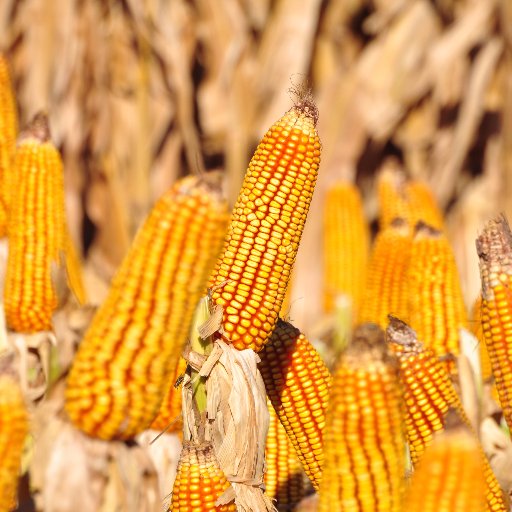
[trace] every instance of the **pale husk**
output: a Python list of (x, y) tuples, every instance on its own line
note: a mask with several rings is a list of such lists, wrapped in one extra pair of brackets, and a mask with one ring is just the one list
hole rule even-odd
[(276, 510), (270, 498), (263, 493), (263, 481), (265, 444), (269, 423), (269, 416), (266, 404), (266, 394), (263, 381), (257, 367), (260, 357), (251, 349), (240, 351), (220, 340), (216, 340), (209, 356), (205, 359), (190, 354), (189, 361), (198, 370), (201, 377), (206, 377), (207, 409), (205, 422), (196, 420), (199, 416), (194, 409), (192, 393), (192, 380), (186, 375), (183, 385), (184, 440), (200, 440), (202, 436), (213, 444), (218, 461), (232, 487), (226, 491), (217, 503), (228, 503), (234, 497), (238, 512), (256, 512)]

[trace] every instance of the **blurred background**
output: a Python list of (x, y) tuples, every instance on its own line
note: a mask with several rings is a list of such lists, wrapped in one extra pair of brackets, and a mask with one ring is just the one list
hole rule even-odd
[(322, 219), (324, 195), (330, 184), (340, 178), (357, 183), (362, 192), (366, 216), (375, 233), (377, 208), (374, 177), (384, 165), (402, 166), (411, 176), (428, 182), (446, 215), (447, 229), (456, 253), (467, 305), (475, 300), (480, 284), (474, 241), (485, 220), (502, 210), (512, 216), (512, 211), (512, 133), (512, 2), (508, 0), (173, 0), (4, 0), (0, 1), (0, 47), (11, 63), (21, 127), (41, 108), (49, 113), (52, 135), (64, 158), (69, 224), (86, 262), (87, 283), (92, 301), (101, 302), (109, 280), (153, 202), (180, 176), (202, 170), (224, 169), (227, 198), (234, 203), (251, 155), (264, 132), (292, 105), (289, 88), (307, 80), (320, 111), (319, 128), (323, 149), (319, 180), (298, 257), (293, 282), (290, 316), (296, 326), (313, 334), (322, 321)]

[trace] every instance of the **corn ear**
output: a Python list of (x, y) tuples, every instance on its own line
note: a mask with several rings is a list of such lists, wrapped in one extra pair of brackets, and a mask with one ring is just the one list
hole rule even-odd
[(223, 332), (225, 339), (239, 349), (251, 348), (258, 352), (268, 340), (277, 322), (298, 248), (316, 181), (320, 155), (320, 143), (316, 130), (317, 110), (310, 97), (304, 97), (270, 128), (259, 144), (249, 164), (241, 190), (233, 211), (224, 249), (211, 282), (214, 301), (224, 307)]
[(226, 207), (215, 184), (210, 182), (211, 176), (207, 175), (203, 178), (187, 177), (177, 182), (156, 204), (139, 232), (114, 279), (108, 296), (96, 314), (80, 345), (67, 381), (65, 409), (72, 422), (89, 435), (105, 439), (128, 439), (148, 428), (157, 415), (187, 337), (196, 305), (204, 291), (208, 275), (220, 250), (228, 218)]
[(324, 457), (322, 435), (325, 422), (325, 414), (331, 382), (331, 376), (320, 356), (305, 336), (291, 324), (279, 319), (269, 342), (260, 353), (261, 362), (259, 366), (268, 396), (295, 449), (296, 453), (313, 485), (317, 490), (320, 482)]

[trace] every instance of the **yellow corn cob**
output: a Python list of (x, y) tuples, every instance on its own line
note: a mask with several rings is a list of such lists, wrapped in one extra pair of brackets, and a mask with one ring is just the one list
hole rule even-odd
[(16, 508), (18, 481), (23, 447), (28, 431), (28, 417), (21, 391), (17, 382), (9, 373), (2, 373), (0, 377), (0, 491), (0, 511), (8, 511)]
[(378, 234), (373, 248), (369, 265), (367, 281), (361, 306), (358, 317), (358, 323), (373, 322), (384, 328), (387, 324), (387, 315), (392, 313), (404, 318), (408, 318), (407, 289), (406, 276), (412, 242), (411, 231), (408, 225), (401, 219), (395, 218), (389, 226)]
[(478, 441), (455, 414), (455, 421), (448, 417), (446, 431), (437, 434), (414, 474), (407, 493), (403, 510), (409, 512), (484, 512), (486, 505), (485, 499), (486, 485), (484, 474), (484, 461)]
[(468, 319), (460, 284), (459, 276), (454, 256), (448, 240), (441, 232), (421, 222), (416, 225), (407, 277), (409, 296), (409, 323), (416, 332), (419, 338), (439, 356), (445, 356), (450, 353), (456, 356), (460, 353), (459, 340), (461, 328), (468, 328)]
[(421, 220), (438, 229), (444, 229), (443, 216), (429, 187), (423, 182), (407, 179), (403, 171), (391, 165), (379, 173), (377, 181), (378, 195), (380, 210), (379, 220), (380, 230), (384, 229), (396, 218), (403, 218), (411, 227)]
[(165, 431), (169, 433), (180, 432), (183, 426), (182, 416), (182, 391), (179, 380), (185, 373), (187, 366), (187, 362), (182, 356), (178, 362), (173, 375), (170, 381), (170, 386), (160, 408), (158, 415), (153, 421), (151, 425), (151, 429), (156, 430)]
[(316, 180), (320, 154), (320, 142), (316, 131), (317, 109), (308, 97), (300, 101), (272, 126), (263, 138), (250, 162), (238, 199), (233, 211), (224, 249), (213, 278), (213, 285), (227, 284), (214, 291), (213, 300), (224, 307), (223, 328), (225, 337), (238, 349), (251, 348), (258, 352), (268, 339), (276, 323), (285, 294), (290, 274), (296, 255)]
[(81, 344), (68, 377), (65, 408), (74, 424), (90, 435), (106, 439), (118, 438), (127, 439), (148, 428), (158, 412), (188, 334), (195, 307), (205, 288), (207, 279), (220, 249), (228, 218), (225, 202), (220, 197), (219, 191), (208, 182), (211, 176), (207, 175), (202, 179), (188, 177), (178, 182), (157, 202), (137, 236), (115, 277), (107, 298), (96, 314)]
[(266, 466), (266, 471), (264, 476), (265, 492), (269, 497), (276, 500), (276, 507), (280, 510), (293, 510), (297, 504), (305, 495), (304, 471), (286, 432), (273, 408), (272, 404), (268, 401), (268, 406), (270, 417), (270, 421), (265, 454)]
[(472, 333), (479, 342), (480, 354), (480, 361), (482, 376), (482, 380), (485, 382), (492, 380), (492, 369), (490, 360), (485, 343), (482, 325), (481, 311), (482, 305), (482, 298), (480, 294), (473, 305), (471, 316), (471, 322), (470, 324)]
[[(51, 142), (47, 118), (44, 114), (38, 114), (20, 136), (14, 158), (12, 172), (16, 173), (16, 184), (13, 193), (9, 216), (9, 247), (4, 294), (5, 310), (8, 327), (17, 332), (33, 332), (51, 329), (51, 321), (52, 315), (58, 304), (57, 296), (52, 282), (52, 264), (60, 264), (63, 255), (65, 261), (70, 253), (70, 244), (65, 214), (62, 161), (57, 150)], [(74, 271), (74, 279), (70, 284), (80, 288), (75, 291), (79, 298), (84, 298), (79, 267)]]
[(480, 261), (480, 270), (482, 285), (482, 307), (481, 311), (482, 327), (487, 349), (491, 362), (492, 370), (504, 416), (507, 423), (511, 429), (512, 421), (512, 296), (511, 292), (512, 284), (512, 235), (508, 222), (503, 215), (488, 222), (483, 232), (477, 239), (477, 250)]
[(324, 222), (324, 306), (325, 312), (331, 312), (334, 308), (336, 297), (343, 294), (351, 298), (353, 306), (353, 311), (357, 312), (365, 285), (369, 254), (369, 231), (362, 207), (362, 203), (359, 191), (354, 184), (345, 182), (337, 182), (328, 190), (325, 201)]
[(217, 499), (228, 489), (230, 485), (221, 469), (213, 451), (213, 447), (209, 443), (197, 444), (190, 442), (185, 442), (179, 460), (176, 477), (172, 493), (172, 501), (168, 512), (198, 512), (209, 511), (228, 512), (237, 510), (234, 502), (222, 505), (215, 506)]
[(14, 190), (14, 185), (11, 181), (12, 175), (11, 166), (15, 149), (15, 145), (18, 128), (17, 110), (11, 80), (9, 67), (5, 57), (0, 54), (0, 237), (6, 236), (7, 232), (7, 212), (10, 196)]
[(260, 353), (261, 361), (259, 368), (263, 378), (268, 396), (296, 451), (297, 455), (314, 486), (317, 490), (320, 482), (324, 455), (322, 445), (322, 433), (325, 423), (325, 414), (331, 381), (331, 375), (318, 353), (304, 335), (290, 323), (279, 320), (269, 342)]
[[(414, 465), (421, 459), (426, 449), (431, 443), (435, 433), (444, 430), (444, 417), (450, 408), (456, 411), (462, 421), (469, 427), (470, 425), (459, 397), (456, 392), (445, 366), (438, 359), (433, 351), (425, 346), (419, 341), (415, 332), (403, 322), (395, 318), (391, 318), (387, 331), (387, 336), (392, 351), (397, 356), (399, 363), (399, 372), (406, 408), (405, 420), (406, 432), (411, 458)], [(487, 483), (487, 502), (489, 511), (504, 511), (505, 507), (501, 490), (494, 474), (485, 458), (485, 475)]]
[(402, 398), (394, 359), (388, 354), (383, 332), (376, 324), (363, 324), (356, 329), (351, 343), (343, 354), (333, 381), (324, 436), (325, 463), (320, 490), (319, 512), (335, 511), (401, 511), (401, 507), (405, 470), (405, 445), (402, 422)]

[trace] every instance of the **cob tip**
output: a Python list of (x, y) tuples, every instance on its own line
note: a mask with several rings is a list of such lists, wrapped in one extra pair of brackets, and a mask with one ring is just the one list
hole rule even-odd
[(439, 229), (437, 229), (429, 224), (422, 220), (419, 220), (416, 224), (414, 228), (414, 238), (437, 238), (441, 237), (442, 233)]
[(44, 111), (39, 111), (19, 134), (18, 143), (22, 142), (29, 139), (34, 139), (41, 143), (47, 142), (51, 139), (51, 135), (47, 113)]
[(312, 92), (307, 82), (305, 81), (298, 83), (293, 83), (288, 92), (290, 93), (294, 104), (292, 109), (313, 120), (315, 126), (316, 126), (319, 118), (319, 111), (314, 101)]
[(416, 353), (420, 353), (423, 349), (423, 345), (417, 338), (416, 332), (406, 323), (393, 315), (389, 314), (388, 319), (389, 322), (386, 331), (386, 339), (388, 343), (398, 345), (401, 352), (413, 354)]

